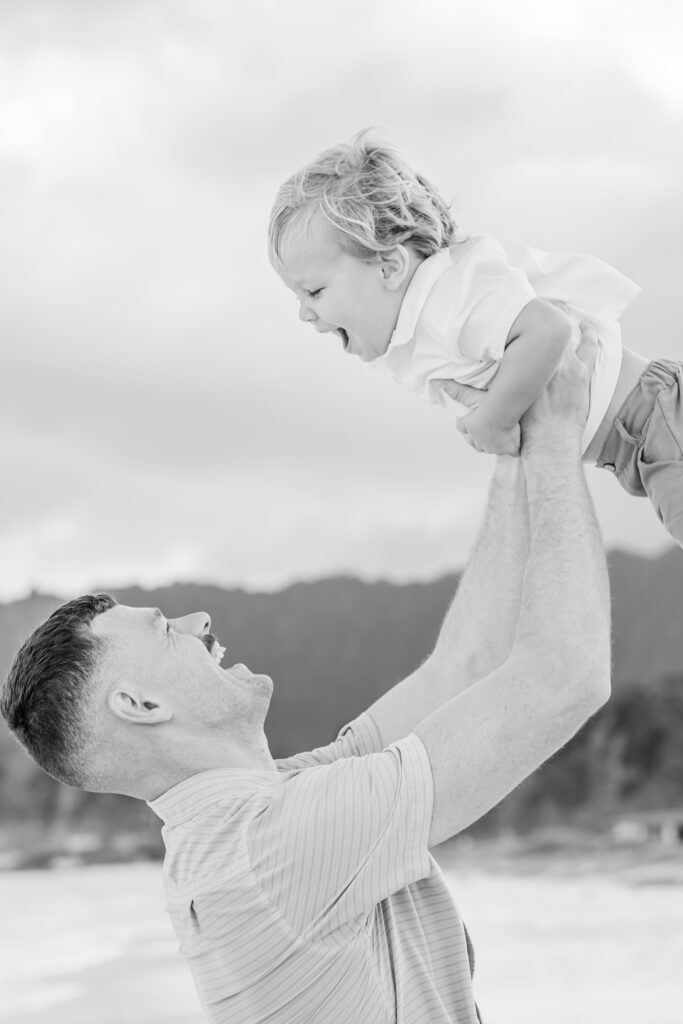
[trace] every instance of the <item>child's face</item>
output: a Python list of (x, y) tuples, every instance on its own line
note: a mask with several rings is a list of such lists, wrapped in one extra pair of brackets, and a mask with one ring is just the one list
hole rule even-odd
[(384, 354), (388, 348), (408, 282), (406, 276), (389, 254), (369, 262), (352, 255), (340, 246), (333, 228), (321, 217), (302, 230), (291, 230), (283, 241), (280, 264), (275, 267), (282, 280), (295, 294), (299, 302), (301, 319), (310, 324), (320, 333), (335, 333), (340, 337), (345, 351), (369, 362)]

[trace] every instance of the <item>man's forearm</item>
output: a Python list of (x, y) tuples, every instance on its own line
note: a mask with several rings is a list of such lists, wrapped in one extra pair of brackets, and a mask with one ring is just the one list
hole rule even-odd
[(422, 739), (430, 759), (434, 781), (434, 807), (430, 845), (457, 833), (492, 807), (566, 742), (609, 695), (609, 598), (605, 560), (596, 520), (580, 462), (578, 438), (573, 452), (529, 451), (525, 458), (531, 533), (531, 540), (515, 644), (508, 658), (490, 674), (467, 688), (416, 727), (416, 734)]
[(580, 459), (580, 443), (574, 438), (569, 440), (559, 439), (555, 448), (545, 446), (541, 451), (531, 446), (523, 451), (522, 459), (526, 476), (528, 505), (532, 540), (520, 611), (516, 643), (538, 645), (545, 640), (550, 642), (555, 660), (561, 646), (576, 665), (589, 653), (597, 665), (609, 666), (610, 634), (609, 582), (602, 539)]
[(379, 729), (385, 744), (408, 734), (416, 725), (446, 702), (500, 665), (508, 655), (515, 635), (528, 543), (528, 523), (523, 471), (519, 460), (502, 456), (497, 461), (481, 526), (455, 598), (444, 619), (434, 650), (422, 666), (379, 698), (369, 710)]
[(505, 660), (513, 644), (519, 614), (525, 568), (529, 549), (529, 526), (524, 472), (520, 459), (501, 455), (496, 461), (484, 518), (453, 602), (445, 618), (431, 659), (442, 675), (443, 699), (449, 700), (455, 693), (490, 672)]
[(445, 618), (433, 653), (417, 670), (386, 693), (368, 709), (377, 725), (385, 745), (408, 734), (416, 724), (502, 663), (508, 655), (514, 639), (529, 541), (524, 478), (520, 460), (500, 456), (496, 463), (483, 522), (455, 597)]

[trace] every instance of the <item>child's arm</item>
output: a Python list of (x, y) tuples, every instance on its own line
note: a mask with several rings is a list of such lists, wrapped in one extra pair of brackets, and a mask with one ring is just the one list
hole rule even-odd
[(537, 298), (528, 303), (515, 320), (507, 338), (505, 351), (498, 371), (488, 390), (483, 392), (478, 407), (459, 421), (459, 428), (472, 446), (484, 451), (497, 454), (513, 454), (519, 450), (519, 420), (545, 387), (557, 368), (571, 334), (571, 324), (566, 315), (550, 302)]

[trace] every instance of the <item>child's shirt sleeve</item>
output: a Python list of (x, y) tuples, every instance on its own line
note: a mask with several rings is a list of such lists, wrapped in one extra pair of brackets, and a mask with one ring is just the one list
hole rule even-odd
[(475, 374), (477, 364), (500, 363), (511, 327), (523, 308), (536, 297), (536, 293), (523, 271), (511, 266), (500, 243), (488, 236), (477, 236), (451, 246), (452, 265), (436, 283), (430, 294), (421, 318), (420, 329), (440, 333), (455, 360), (463, 366), (463, 380), (467, 380), (466, 368), (469, 364)]

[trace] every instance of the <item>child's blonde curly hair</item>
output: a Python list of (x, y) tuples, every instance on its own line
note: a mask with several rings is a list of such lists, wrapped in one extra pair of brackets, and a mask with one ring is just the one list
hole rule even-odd
[(280, 262), (283, 238), (292, 224), (305, 228), (316, 213), (320, 214), (338, 231), (340, 244), (359, 259), (369, 260), (399, 244), (408, 244), (421, 256), (425, 258), (450, 245), (455, 239), (456, 225), (448, 205), (432, 184), (412, 167), (398, 149), (380, 139), (369, 129), (354, 137), (350, 143), (329, 148), (288, 179), (279, 189), (270, 215), (269, 242), (271, 257)]

